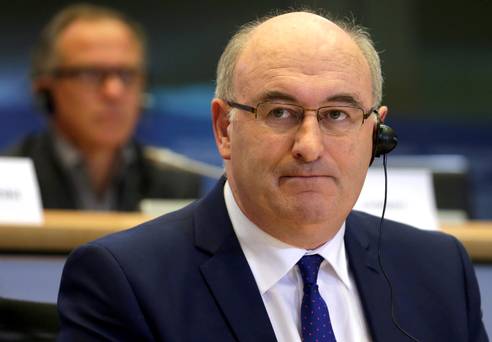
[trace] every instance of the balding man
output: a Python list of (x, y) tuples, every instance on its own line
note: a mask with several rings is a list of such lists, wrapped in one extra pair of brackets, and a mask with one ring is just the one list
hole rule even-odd
[(473, 268), (464, 249), (457, 240), (444, 234), (421, 231), (395, 222), (385, 221), (382, 248), (378, 249), (379, 218), (352, 210), (373, 157), (389, 152), (395, 145), (381, 121), (389, 109), (380, 105), (382, 80), (379, 59), (370, 39), (363, 29), (349, 24), (337, 24), (313, 13), (293, 12), (247, 24), (232, 38), (219, 61), (216, 94), (211, 104), (214, 132), (219, 152), (225, 161), (226, 175), (205, 198), (180, 211), (161, 217), (134, 229), (98, 240), (75, 251), (67, 262), (62, 279), (59, 302), (63, 341), (91, 339), (154, 341), (408, 341), (487, 341), (481, 318), (479, 293)]

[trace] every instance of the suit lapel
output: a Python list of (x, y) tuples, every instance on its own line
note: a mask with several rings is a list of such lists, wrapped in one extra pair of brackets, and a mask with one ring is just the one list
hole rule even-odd
[(358, 213), (351, 213), (347, 220), (346, 226), (345, 241), (349, 264), (356, 283), (368, 326), (374, 341), (397, 341), (401, 339), (402, 335), (396, 328), (392, 321), (391, 314), (390, 289), (378, 264), (377, 251), (377, 225), (372, 226), (368, 221), (361, 218)]
[[(195, 228), (195, 242), (197, 247), (211, 256), (199, 267), (212, 293), (238, 341), (276, 341), (275, 335), (254, 278), (234, 232), (228, 215), (223, 196), (223, 187), (225, 181), (224, 177), (206, 198), (200, 201), (194, 216)], [(370, 333), (374, 341), (399, 341), (402, 336), (393, 323), (391, 317), (390, 290), (378, 264), (377, 255), (377, 224), (355, 212), (349, 215), (346, 225), (345, 241), (349, 265), (357, 287)]]
[(213, 295), (238, 341), (276, 341), (275, 335), (255, 280), (240, 246), (238, 239), (235, 235), (228, 215), (223, 196), (223, 187), (225, 180), (224, 177), (209, 195), (201, 201), (195, 213), (195, 238), (196, 246), (212, 256), (201, 265), (200, 269)]

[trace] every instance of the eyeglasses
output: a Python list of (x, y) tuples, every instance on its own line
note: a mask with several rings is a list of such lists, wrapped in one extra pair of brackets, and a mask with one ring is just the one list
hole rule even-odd
[(255, 107), (237, 103), (232, 101), (227, 101), (228, 105), (231, 107), (250, 112), (255, 114), (255, 118), (260, 121), (267, 127), (276, 132), (283, 133), (298, 127), (303, 120), (306, 111), (316, 111), (317, 120), (322, 131), (329, 135), (346, 135), (360, 128), (366, 119), (373, 113), (378, 114), (377, 110), (373, 108), (366, 113), (362, 108), (344, 105), (336, 105), (324, 106), (317, 109), (309, 109), (298, 105), (272, 102), (261, 102)]
[(135, 68), (127, 68), (123, 67), (111, 68), (89, 67), (60, 67), (52, 71), (52, 75), (57, 78), (64, 78), (73, 79), (84, 85), (91, 87), (97, 87), (102, 85), (109, 78), (116, 77), (127, 87), (139, 85), (143, 78), (143, 73), (141, 69)]

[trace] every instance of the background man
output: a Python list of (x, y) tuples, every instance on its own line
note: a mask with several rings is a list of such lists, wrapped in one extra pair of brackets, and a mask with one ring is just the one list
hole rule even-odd
[(10, 155), (29, 157), (33, 159), (40, 184), (44, 208), (108, 210), (137, 210), (142, 198), (195, 198), (199, 196), (200, 180), (198, 176), (171, 169), (160, 169), (144, 157), (142, 148), (131, 139), (141, 111), (143, 89), (145, 84), (145, 41), (143, 32), (138, 25), (112, 9), (90, 5), (71, 5), (55, 15), (43, 31), (33, 59), (33, 88), (44, 103), (51, 126), (49, 132), (35, 136), (29, 136), (11, 151)]
[[(387, 115), (388, 107), (380, 106), (382, 81), (379, 59), (368, 35), (359, 27), (335, 23), (313, 13), (293, 12), (246, 25), (232, 38), (219, 61), (216, 94), (211, 106), (216, 143), (225, 163), (227, 178), (223, 178), (208, 196), (186, 208), (128, 231), (104, 238), (80, 248), (67, 261), (63, 275), (58, 302), (62, 327), (60, 341), (97, 337), (113, 340), (224, 341), (408, 341), (408, 334), (421, 341), (487, 341), (481, 318), (479, 293), (472, 266), (461, 244), (450, 236), (418, 230), (395, 222), (385, 221), (380, 264), (378, 260), (378, 218), (352, 210), (378, 143), (373, 137), (378, 130), (378, 121)], [(391, 281), (392, 292), (385, 278), (386, 273)]]

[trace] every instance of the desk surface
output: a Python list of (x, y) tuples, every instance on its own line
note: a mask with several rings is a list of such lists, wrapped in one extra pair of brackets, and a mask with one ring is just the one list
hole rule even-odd
[[(126, 229), (150, 219), (150, 216), (137, 213), (106, 213), (46, 210), (45, 215), (45, 221), (42, 226), (0, 225), (0, 252), (30, 252), (53, 253), (67, 253), (75, 247), (88, 241), (113, 232)], [(443, 224), (441, 228), (445, 232), (455, 236), (463, 243), (474, 261), (492, 262), (492, 222), (480, 221), (474, 221), (461, 224)]]

